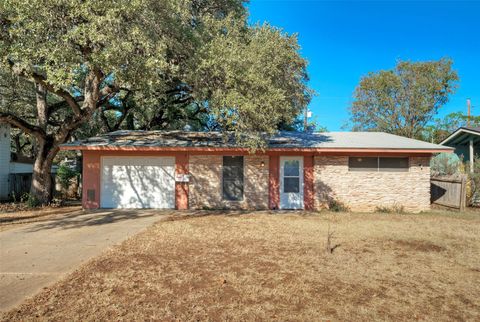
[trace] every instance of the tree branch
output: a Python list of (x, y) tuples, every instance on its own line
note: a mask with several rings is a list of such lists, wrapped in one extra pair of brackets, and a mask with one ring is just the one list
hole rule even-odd
[(5, 122), (13, 126), (18, 128), (24, 132), (33, 135), (37, 137), (45, 137), (46, 135), (45, 131), (41, 128), (37, 126), (33, 125), (18, 117), (12, 114), (3, 112), (0, 112), (0, 122)]
[[(65, 101), (61, 101), (50, 105), (49, 108), (49, 115), (51, 115), (58, 111), (59, 110), (67, 106), (68, 108), (69, 104)], [(74, 98), (77, 103), (81, 102), (84, 100), (84, 96), (83, 95), (81, 96), (77, 96)]]
[(68, 104), (72, 109), (75, 114), (75, 115), (79, 116), (81, 115), (81, 111), (80, 106), (77, 102), (75, 98), (67, 91), (63, 89), (59, 88), (56, 88), (47, 82), (45, 78), (41, 75), (34, 73), (33, 72), (32, 76), (34, 80), (38, 83), (42, 84), (47, 90), (63, 98)]

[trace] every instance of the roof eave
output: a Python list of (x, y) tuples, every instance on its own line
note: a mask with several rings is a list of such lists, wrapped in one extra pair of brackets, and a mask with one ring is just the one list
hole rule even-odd
[(467, 133), (480, 136), (480, 133), (476, 131), (466, 128), (461, 127), (448, 136), (448, 137), (441, 142), (440, 145), (444, 145), (446, 144), (457, 136), (463, 133)]
[[(329, 152), (356, 153), (403, 153), (422, 154), (451, 153), (455, 150), (450, 147), (430, 149), (384, 148), (303, 148), (305, 147), (299, 148), (292, 147), (290, 148), (267, 148), (266, 151), (273, 152), (292, 152), (315, 153)], [(137, 146), (81, 146), (65, 145), (60, 147), (61, 150), (74, 150), (97, 151), (159, 151), (186, 152), (190, 151), (195, 152), (201, 151), (208, 152), (233, 151), (238, 152), (248, 152), (249, 148), (227, 147), (159, 147)]]

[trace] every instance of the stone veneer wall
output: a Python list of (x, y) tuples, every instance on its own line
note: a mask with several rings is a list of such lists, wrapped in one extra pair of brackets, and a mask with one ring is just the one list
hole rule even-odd
[[(264, 156), (248, 155), (244, 156), (244, 197), (243, 201), (229, 201), (223, 200), (222, 185), (222, 179), (223, 155), (191, 155), (189, 158), (189, 172), (191, 176), (189, 186), (189, 207), (192, 209), (221, 209), (225, 208), (238, 209), (268, 209), (269, 187), (269, 156)], [(262, 161), (265, 163), (264, 167), (260, 166)]]
[(314, 161), (315, 185), (315, 209), (328, 207), (328, 200), (334, 199), (343, 203), (354, 211), (374, 211), (377, 206), (385, 206), (390, 207), (395, 204), (404, 206), (406, 211), (418, 212), (430, 209), (430, 180), (429, 157), (410, 157), (410, 167), (408, 172), (372, 172), (348, 171), (348, 156), (315, 156)]

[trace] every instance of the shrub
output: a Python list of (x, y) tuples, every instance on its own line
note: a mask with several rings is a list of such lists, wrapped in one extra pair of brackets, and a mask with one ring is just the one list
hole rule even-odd
[(328, 207), (330, 211), (337, 212), (348, 212), (350, 209), (343, 203), (335, 199), (331, 199), (328, 204)]
[(78, 176), (78, 171), (74, 170), (69, 167), (65, 165), (60, 165), (57, 171), (56, 175), (62, 188), (65, 192), (67, 191), (70, 185), (72, 179)]
[(455, 154), (451, 153), (441, 153), (430, 160), (430, 168), (432, 176), (450, 176), (460, 174), (462, 171), (462, 160)]
[(405, 213), (405, 209), (403, 205), (400, 205), (396, 203), (395, 203), (391, 206), (377, 206), (375, 210), (376, 212), (383, 213), (387, 213), (400, 214)]
[(467, 185), (468, 189), (467, 194), (467, 201), (468, 205), (473, 206), (478, 206), (480, 203), (480, 156), (475, 158), (473, 173), (470, 169), (468, 165), (466, 170), (467, 178)]
[(40, 202), (35, 196), (29, 193), (24, 193), (21, 198), (21, 202), (25, 203), (28, 208), (34, 208), (39, 207), (41, 203)]

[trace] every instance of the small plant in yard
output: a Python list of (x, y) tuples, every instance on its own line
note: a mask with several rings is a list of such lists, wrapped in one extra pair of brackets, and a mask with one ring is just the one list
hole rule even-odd
[(340, 244), (333, 244), (333, 240), (335, 237), (335, 232), (330, 230), (330, 226), (329, 224), (327, 234), (326, 249), (327, 253), (333, 254), (334, 250), (340, 246)]
[(400, 214), (405, 213), (405, 209), (404, 206), (396, 203), (395, 203), (391, 206), (377, 206), (375, 210), (376, 212), (381, 213), (387, 213)]
[(474, 160), (474, 167), (472, 172), (468, 164), (466, 169), (467, 179), (467, 201), (468, 205), (473, 206), (480, 206), (480, 157), (477, 156)]
[(39, 206), (40, 206), (40, 201), (33, 195), (29, 193), (24, 193), (21, 198), (21, 202), (25, 203), (25, 205), (29, 208), (35, 208)]
[(350, 209), (343, 203), (337, 200), (333, 199), (331, 199), (328, 204), (328, 208), (330, 211), (337, 212), (348, 212)]
[(53, 200), (52, 198), (52, 202), (48, 205), (51, 207), (61, 207), (65, 206), (65, 201), (62, 199), (54, 198)]
[(12, 190), (11, 195), (13, 203), (17, 203), (17, 195), (14, 190), (13, 192)]

